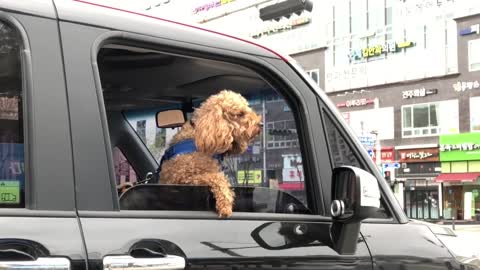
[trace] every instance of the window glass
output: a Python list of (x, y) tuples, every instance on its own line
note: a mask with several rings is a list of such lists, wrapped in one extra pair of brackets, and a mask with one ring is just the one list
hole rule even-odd
[(318, 86), (319, 82), (319, 77), (320, 77), (319, 73), (319, 69), (312, 69), (314, 70), (309, 70), (305, 72), (309, 75), (310, 75), (310, 76), (313, 80), (313, 81), (317, 83)]
[(413, 124), (414, 128), (428, 127), (429, 125), (429, 106), (427, 105), (418, 105), (413, 107), (413, 116), (414, 114), (413, 120)]
[(473, 40), (469, 41), (468, 46), (469, 71), (475, 71), (480, 70), (480, 39), (475, 39), (477, 40)]
[[(440, 133), (439, 118), (439, 110), (440, 106), (439, 103), (432, 103), (428, 104), (418, 104), (406, 106), (403, 106), (402, 111), (402, 117), (403, 121), (402, 126), (402, 132), (404, 137), (415, 136), (425, 136), (432, 135)], [(450, 127), (443, 132), (445, 133), (449, 133)]]
[[(332, 159), (333, 163), (333, 167), (337, 167), (345, 165), (348, 166), (353, 166), (358, 168), (365, 169), (360, 163), (359, 159), (354, 152), (352, 148), (345, 139), (338, 128), (334, 124), (331, 118), (325, 114), (325, 127), (327, 134), (328, 145)], [(382, 196), (380, 208), (377, 211), (373, 216), (373, 218), (386, 218), (390, 216), (385, 205), (384, 201)], [(329, 185), (325, 185), (328, 187)]]
[[(116, 124), (116, 128), (110, 130), (111, 141), (120, 145), (113, 145), (113, 155), (117, 188), (127, 183), (134, 186), (119, 195), (121, 210), (192, 210), (215, 211), (214, 201), (207, 186), (180, 185), (166, 184), (168, 179), (162, 179), (161, 169), (158, 165), (152, 173), (160, 176), (159, 183), (155, 178), (146, 185), (136, 175), (148, 173), (141, 162), (145, 156), (153, 157), (159, 165), (173, 143), (174, 136), (180, 132), (183, 122), (165, 127), (157, 127), (157, 113), (173, 109), (182, 111), (186, 121), (191, 121), (195, 110), (211, 95), (218, 93), (223, 87), (212, 83), (206, 87), (193, 87), (175, 92), (157, 86), (152, 87), (146, 83), (139, 84), (129, 92), (122, 92), (121, 84), (134, 85), (140, 80), (136, 79), (123, 81), (122, 70), (117, 70), (112, 66), (105, 64), (100, 69), (100, 76), (104, 85), (118, 85), (119, 89), (111, 89), (104, 95), (106, 109), (110, 127), (120, 119), (126, 121), (127, 125)], [(249, 82), (240, 77), (232, 81), (229, 88), (240, 94), (248, 101), (250, 108), (262, 117), (263, 126), (260, 130), (260, 134), (250, 141), (245, 152), (238, 154), (226, 154), (220, 159), (212, 155), (220, 165), (220, 169), (235, 193), (235, 200), (233, 212), (259, 212), (305, 214), (311, 213), (308, 207), (305, 182), (310, 180), (305, 178), (296, 120), (293, 114), (299, 110), (294, 108), (266, 82), (261, 83), (262, 88), (258, 88), (259, 83), (253, 79), (251, 88), (247, 87)], [(172, 78), (155, 76), (156, 69), (143, 68), (138, 71), (135, 66), (127, 72), (141, 74), (150, 80), (158, 78), (168, 85), (180, 81), (179, 90), (185, 85), (184, 80), (197, 77), (202, 78), (203, 74), (214, 74), (228, 70), (229, 78), (238, 69), (242, 73), (251, 72), (251, 76), (261, 77), (254, 72), (230, 63), (216, 62), (205, 59), (195, 59), (179, 56), (166, 56), (161, 53), (155, 53), (167, 57), (179, 57), (178, 61), (167, 61), (175, 64), (174, 68), (186, 69), (190, 65), (200, 65), (206, 69), (213, 67), (210, 71), (190, 69), (191, 75), (179, 77), (167, 69), (163, 72), (170, 72)], [(111, 60), (118, 54), (118, 61), (125, 59), (124, 55), (129, 54), (133, 62), (137, 56), (140, 63), (148, 57), (135, 50), (127, 51), (120, 49), (107, 49)], [(222, 120), (233, 121), (227, 110), (222, 108)], [(152, 60), (145, 63), (155, 64), (154, 59), (163, 59), (153, 53)], [(311, 72), (318, 79), (318, 69)], [(242, 82), (236, 91), (237, 80)], [(178, 168), (179, 173), (189, 168)], [(212, 121), (212, 127), (219, 123)], [(107, 72), (110, 76), (101, 76)]]
[(10, 26), (4, 23), (0, 22), (0, 70), (1, 78), (0, 82), (1, 86), (0, 91), (0, 207), (24, 207), (25, 189), (24, 150), (23, 119), (22, 76), (21, 75), (21, 38), (18, 32)]
[(480, 130), (480, 97), (473, 97), (471, 98), (470, 99), (470, 119), (471, 131), (479, 132)]
[(408, 128), (412, 127), (411, 124), (411, 107), (404, 107), (403, 110), (403, 127)]

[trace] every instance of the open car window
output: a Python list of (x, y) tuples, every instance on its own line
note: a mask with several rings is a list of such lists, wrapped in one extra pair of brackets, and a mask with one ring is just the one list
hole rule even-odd
[[(309, 179), (305, 179), (303, 160), (296, 114), (297, 108), (292, 107), (292, 103), (259, 74), (250, 69), (233, 63), (162, 52), (145, 51), (123, 45), (107, 46), (100, 50), (98, 57), (100, 75), (111, 140), (113, 149), (121, 149), (121, 154), (114, 152), (114, 164), (130, 167), (115, 170), (116, 174), (117, 184), (136, 186), (126, 193), (120, 192), (120, 206), (124, 210), (187, 210), (195, 198), (201, 197), (199, 205), (206, 205), (201, 210), (210, 210), (209, 202), (212, 196), (202, 187), (197, 188), (170, 186), (159, 183), (158, 179), (160, 162), (173, 137), (181, 129), (181, 125), (165, 128), (157, 127), (157, 113), (174, 109), (181, 110), (185, 117), (185, 121), (189, 121), (194, 110), (208, 97), (226, 89), (239, 93), (247, 100), (249, 105), (262, 119), (264, 124), (260, 133), (249, 145), (246, 151), (240, 154), (225, 156), (221, 163), (222, 172), (226, 176), (236, 195), (234, 211), (248, 212), (295, 213), (312, 213), (309, 209), (309, 193), (307, 189)], [(177, 193), (183, 194), (182, 199), (172, 200), (167, 199)], [(184, 198), (190, 203), (181, 203)], [(157, 209), (152, 209), (152, 205), (157, 205)]]

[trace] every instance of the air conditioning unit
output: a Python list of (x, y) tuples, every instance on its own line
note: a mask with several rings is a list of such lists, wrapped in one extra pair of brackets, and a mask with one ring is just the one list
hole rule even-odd
[(289, 18), (293, 13), (300, 15), (304, 11), (312, 11), (313, 7), (313, 3), (309, 0), (286, 0), (276, 4), (270, 5), (261, 9), (260, 10), (260, 17), (263, 21), (274, 20), (279, 21), (281, 17)]

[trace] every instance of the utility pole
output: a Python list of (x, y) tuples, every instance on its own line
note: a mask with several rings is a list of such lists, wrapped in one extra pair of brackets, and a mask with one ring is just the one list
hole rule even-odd
[[(383, 176), (383, 171), (381, 157), (381, 153), (380, 134), (380, 129), (377, 129), (374, 134), (376, 135), (376, 164), (377, 166), (380, 170)], [(377, 98), (374, 99), (374, 104), (375, 114), (378, 115), (379, 115), (379, 99)]]

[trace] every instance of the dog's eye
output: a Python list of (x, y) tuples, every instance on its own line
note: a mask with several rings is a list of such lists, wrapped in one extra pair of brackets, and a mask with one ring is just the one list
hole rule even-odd
[(237, 113), (236, 116), (240, 118), (245, 116), (245, 112), (242, 111), (242, 112)]

